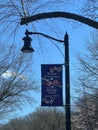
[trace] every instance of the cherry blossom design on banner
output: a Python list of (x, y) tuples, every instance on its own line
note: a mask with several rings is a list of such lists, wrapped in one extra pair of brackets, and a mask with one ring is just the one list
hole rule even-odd
[(62, 65), (60, 64), (45, 64), (41, 65), (41, 83), (42, 89), (41, 104), (43, 106), (62, 106), (63, 104), (63, 97), (62, 82)]

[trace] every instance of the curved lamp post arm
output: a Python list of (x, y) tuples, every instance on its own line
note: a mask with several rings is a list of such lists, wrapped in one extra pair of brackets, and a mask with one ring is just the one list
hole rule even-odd
[(55, 41), (63, 43), (62, 42), (64, 43), (64, 40), (60, 40), (50, 36), (43, 33), (37, 32), (29, 32), (27, 29), (25, 33), (27, 35), (31, 35), (35, 34), (43, 36), (49, 39), (51, 39)]
[(82, 16), (72, 13), (66, 12), (49, 12), (47, 13), (42, 13), (34, 15), (29, 17), (23, 18), (21, 20), (21, 24), (20, 22), (21, 25), (26, 24), (30, 22), (34, 22), (34, 21), (43, 19), (52, 18), (60, 18), (58, 17), (65, 18), (75, 20), (88, 25), (94, 28), (98, 29), (98, 22), (90, 19), (88, 18), (86, 18)]
[(25, 53), (29, 53), (34, 52), (34, 50), (31, 44), (32, 38), (31, 40), (31, 36), (30, 38), (29, 35), (33, 35), (34, 34), (43, 36), (49, 39), (51, 39), (60, 43), (61, 43), (63, 42), (64, 44), (65, 40), (60, 40), (50, 36), (43, 33), (37, 32), (29, 32), (27, 29), (25, 33), (26, 36), (23, 38), (24, 44), (21, 50), (21, 51)]

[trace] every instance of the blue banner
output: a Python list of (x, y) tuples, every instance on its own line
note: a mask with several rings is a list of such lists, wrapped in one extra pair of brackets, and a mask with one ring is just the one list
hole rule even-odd
[(41, 65), (41, 83), (42, 89), (41, 104), (43, 106), (62, 106), (63, 104), (63, 97), (62, 82), (62, 65), (60, 64), (45, 64)]

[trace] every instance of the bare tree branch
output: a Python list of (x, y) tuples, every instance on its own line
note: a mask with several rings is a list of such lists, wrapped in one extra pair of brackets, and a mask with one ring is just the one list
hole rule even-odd
[(21, 25), (26, 24), (30, 22), (34, 22), (34, 21), (48, 18), (59, 18), (59, 17), (63, 18), (72, 19), (80, 22), (88, 25), (97, 29), (98, 29), (98, 22), (90, 19), (88, 18), (86, 18), (82, 16), (72, 13), (66, 12), (49, 12), (47, 13), (42, 13), (34, 15), (30, 17), (22, 18), (21, 21), (20, 25), (21, 23)]

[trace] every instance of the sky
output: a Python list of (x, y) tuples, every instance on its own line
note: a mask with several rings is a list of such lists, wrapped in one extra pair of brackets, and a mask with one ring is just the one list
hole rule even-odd
[[(81, 24), (81, 23), (66, 19), (58, 18), (60, 19), (49, 19), (37, 21), (31, 24), (20, 26), (20, 28), (18, 32), (18, 34), (15, 38), (15, 41), (18, 46), (19, 44), (19, 48), (21, 49), (23, 45), (23, 43), (22, 39), (25, 35), (25, 30), (27, 29), (30, 31), (34, 31), (41, 32), (48, 35), (58, 39), (63, 40), (64, 38), (65, 33), (67, 32), (69, 36), (69, 40), (70, 58), (70, 74), (71, 88), (71, 92), (72, 96), (74, 92), (73, 90), (74, 88), (73, 81), (75, 74), (76, 76), (75, 68), (78, 64), (76, 57), (77, 53), (82, 53), (86, 50), (84, 50), (84, 45), (87, 39), (90, 38), (90, 33), (95, 30), (87, 25)], [(55, 42), (43, 37), (44, 36), (32, 35), (31, 38), (33, 39), (32, 44), (33, 47), (35, 51), (33, 54), (28, 54), (27, 56), (20, 51), (21, 55), (23, 55), (29, 59), (31, 60), (32, 68), (34, 72), (34, 77), (38, 82), (38, 83), (41, 88), (41, 64), (63, 64), (64, 62), (64, 45), (60, 43)], [(82, 7), (84, 0), (80, 0), (82, 1), (80, 3), (79, 0), (70, 0), (70, 2), (65, 5), (64, 3), (60, 4), (55, 3), (54, 6), (51, 4), (50, 4), (47, 9), (47, 6), (42, 8), (44, 9), (39, 8), (35, 13), (45, 12), (52, 11), (57, 11), (55, 10), (71, 12), (78, 14), (78, 10), (79, 12), (81, 7)], [(36, 101), (35, 103), (32, 103), (32, 106), (24, 106), (23, 110), (19, 110), (15, 113), (14, 117), (17, 117), (24, 116), (31, 112), (36, 110), (37, 107), (40, 107), (41, 103), (41, 94), (39, 91), (39, 94), (33, 94)], [(40, 2), (42, 1), (44, 5), (44, 1), (42, 0), (40, 0)], [(58, 48), (56, 47), (57, 45), (58, 47)]]

